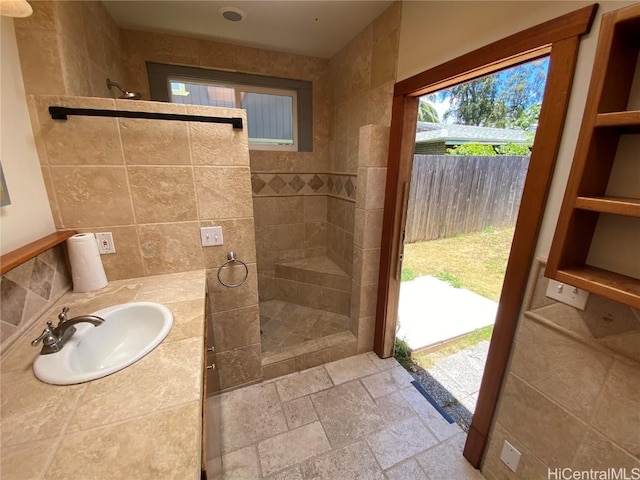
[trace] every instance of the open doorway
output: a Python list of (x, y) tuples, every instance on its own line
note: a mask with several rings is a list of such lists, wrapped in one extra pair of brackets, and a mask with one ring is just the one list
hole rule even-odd
[(421, 96), (546, 56), (550, 57), (547, 85), (543, 99), (536, 139), (522, 197), (520, 211), (525, 213), (518, 216), (497, 315), (477, 404), (468, 433), (463, 455), (474, 467), (479, 468), (484, 454), (502, 386), (523, 301), (564, 125), (580, 42), (580, 37), (589, 32), (598, 5), (591, 5), (497, 41), (401, 81), (395, 85), (394, 91), (385, 194), (374, 344), (374, 352), (383, 358), (393, 355), (401, 280), (402, 250), (408, 196), (414, 156), (418, 100)]
[(544, 57), (422, 96), (419, 100), (414, 154), (406, 217), (397, 332), (398, 351), (411, 351), (410, 371), (434, 402), (467, 432), (474, 413), (499, 302), (546, 83), (549, 59)]

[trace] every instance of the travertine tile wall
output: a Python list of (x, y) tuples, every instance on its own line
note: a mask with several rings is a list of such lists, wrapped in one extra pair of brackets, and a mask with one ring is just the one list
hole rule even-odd
[[(341, 219), (344, 212), (347, 216), (342, 225), (329, 221), (328, 234), (328, 249), (330, 258), (352, 275), (351, 314), (351, 330), (358, 338), (358, 348), (360, 352), (372, 350), (375, 325), (375, 307), (377, 295), (377, 277), (382, 216), (388, 147), (388, 128), (391, 122), (391, 109), (397, 65), (401, 11), (401, 3), (393, 4), (330, 60), (329, 68), (333, 95), (332, 99), (331, 172), (357, 174), (356, 205), (337, 201), (329, 203), (328, 219)], [(376, 244), (378, 249), (364, 249), (365, 241), (367, 246)], [(365, 209), (368, 227), (365, 229)]]
[(112, 96), (106, 85), (107, 77), (117, 82), (123, 82), (123, 73), (120, 43), (120, 30), (110, 16), (100, 1), (39, 1), (29, 1), (34, 13), (30, 17), (15, 19), (15, 29), (26, 94), (35, 94), (108, 97)]
[(368, 125), (360, 129), (358, 164), (358, 180), (357, 197), (355, 207), (351, 305), (351, 330), (358, 339), (358, 352), (365, 352), (373, 349), (379, 266), (387, 164), (390, 127), (378, 125)]
[[(246, 116), (241, 110), (79, 97), (31, 96), (28, 102), (38, 121), (35, 136), (56, 227), (96, 232), (107, 231), (113, 232), (116, 254), (102, 256), (107, 276), (111, 280), (218, 267), (224, 262), (228, 251), (236, 251), (240, 259), (255, 267), (256, 258), (246, 130), (232, 130), (231, 125), (153, 120), (71, 116), (65, 121), (52, 120), (47, 111), (49, 105), (110, 109), (121, 109), (217, 116)], [(202, 248), (200, 241), (200, 226), (222, 225), (225, 242), (223, 246)]]
[(327, 192), (327, 174), (330, 165), (329, 156), (330, 91), (327, 60), (205, 40), (162, 34), (123, 30), (122, 35), (127, 84), (129, 88), (143, 93), (143, 97), (149, 98), (145, 61), (194, 66), (212, 69), (220, 69), (309, 81), (313, 81), (313, 152), (285, 152), (250, 150), (250, 157), (255, 213), (260, 300), (269, 300), (275, 297), (274, 263), (317, 255), (326, 255), (326, 197), (308, 197)]
[(328, 257), (350, 276), (352, 272), (352, 268), (354, 244), (354, 239), (353, 235), (355, 215), (355, 202), (337, 197), (329, 197), (327, 208), (327, 249)]
[(60, 244), (46, 251), (2, 275), (0, 279), (0, 343), (3, 350), (32, 325), (33, 321), (49, 308), (67, 291), (71, 288), (71, 278), (65, 244)]
[(310, 196), (266, 197), (254, 196), (253, 201), (255, 216), (256, 242), (259, 291), (261, 301), (276, 299), (275, 269), (274, 264), (302, 258), (325, 255), (327, 242), (326, 235), (327, 197), (323, 195)]
[(225, 43), (166, 34), (143, 32), (124, 29), (122, 35), (123, 60), (127, 85), (130, 90), (142, 92), (144, 98), (149, 99), (149, 90), (145, 62), (153, 62), (192, 66), (213, 69), (220, 69), (285, 78), (313, 81), (313, 152), (305, 152), (251, 151), (251, 166), (252, 172), (288, 173), (293, 172), (327, 172), (329, 165), (329, 152), (330, 90), (327, 60), (260, 49)]
[[(35, 137), (38, 144), (44, 177), (57, 227), (77, 229), (82, 232), (113, 232), (116, 254), (101, 256), (109, 280), (139, 277), (207, 268), (215, 339), (220, 339), (215, 355), (222, 390), (261, 379), (260, 347), (255, 240), (248, 147), (246, 130), (234, 130), (228, 125), (206, 123), (96, 117), (70, 117), (65, 121), (52, 121), (47, 111), (48, 105), (109, 109), (119, 109), (215, 116), (246, 118), (242, 110), (91, 98), (51, 96), (33, 96), (29, 98), (33, 116), (38, 119)], [(228, 251), (234, 251), (248, 266), (248, 280), (239, 288), (226, 288), (217, 279), (218, 268), (224, 264)], [(222, 225), (224, 246), (202, 248), (200, 240), (200, 227)], [(222, 274), (226, 283), (237, 283), (238, 269), (226, 268)]]
[(330, 143), (331, 153), (331, 172), (357, 174), (360, 128), (369, 124), (389, 126), (391, 121), (391, 109), (397, 66), (401, 10), (401, 2), (396, 2), (363, 30), (330, 60), (329, 67), (332, 97), (332, 124)]
[[(255, 263), (248, 265), (249, 273), (246, 282), (237, 288), (227, 288), (218, 281), (218, 269), (208, 271), (207, 282), (210, 303), (209, 321), (213, 331), (215, 348), (214, 361), (219, 377), (221, 391), (233, 389), (262, 379), (262, 373), (257, 271)], [(239, 283), (244, 276), (244, 268), (240, 266), (230, 266), (219, 272), (224, 283)]]
[[(528, 311), (521, 316), (510, 366), (501, 397), (482, 470), (484, 476), (490, 479), (515, 479), (548, 478), (548, 469), (569, 468), (576, 470), (600, 470), (626, 467), (629, 476), (632, 468), (640, 468), (640, 319), (639, 311), (592, 294), (584, 312), (544, 297), (548, 281), (541, 275), (545, 267), (540, 264)], [(505, 439), (523, 453), (517, 473), (511, 472), (499, 459)]]

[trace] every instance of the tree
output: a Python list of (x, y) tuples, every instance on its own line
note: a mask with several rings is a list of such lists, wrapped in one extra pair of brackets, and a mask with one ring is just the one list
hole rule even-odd
[(504, 128), (528, 129), (536, 125), (544, 90), (547, 73), (548, 59), (543, 59), (525, 64), (444, 90), (438, 93), (438, 97), (441, 101), (448, 98), (451, 104), (445, 115), (445, 119), (452, 119), (458, 124)]
[(491, 119), (494, 110), (498, 92), (497, 77), (493, 76), (488, 76), (477, 80), (457, 85), (443, 92), (446, 98), (447, 92), (451, 102), (451, 106), (445, 114), (445, 120), (452, 119), (457, 123), (468, 125), (483, 126), (488, 126), (494, 122)]
[(418, 107), (418, 119), (419, 121), (435, 123), (440, 123), (439, 115), (437, 111), (433, 105), (422, 99), (420, 99)]

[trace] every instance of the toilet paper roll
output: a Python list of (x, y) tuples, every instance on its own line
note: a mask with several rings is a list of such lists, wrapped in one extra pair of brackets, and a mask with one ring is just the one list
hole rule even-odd
[(73, 291), (77, 293), (87, 292), (97, 290), (105, 287), (108, 283), (96, 242), (94, 233), (82, 233), (72, 236), (67, 240), (68, 254), (71, 267), (73, 286)]

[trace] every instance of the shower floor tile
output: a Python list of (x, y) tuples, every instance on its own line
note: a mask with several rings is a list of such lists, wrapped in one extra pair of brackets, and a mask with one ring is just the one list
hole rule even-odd
[(349, 317), (325, 311), (297, 305), (277, 300), (266, 301), (259, 304), (260, 312), (261, 336), (262, 353), (277, 351), (282, 348), (298, 345), (324, 337), (349, 330)]

